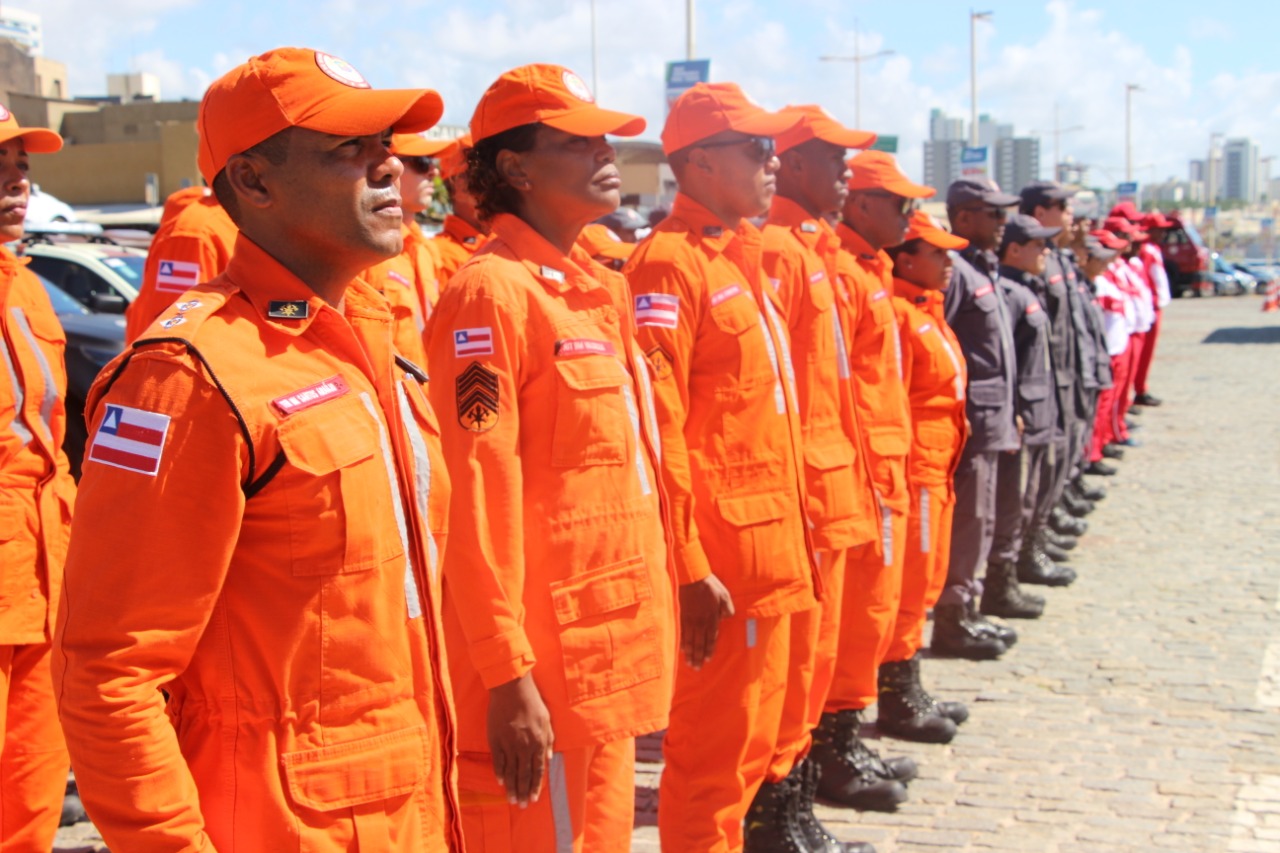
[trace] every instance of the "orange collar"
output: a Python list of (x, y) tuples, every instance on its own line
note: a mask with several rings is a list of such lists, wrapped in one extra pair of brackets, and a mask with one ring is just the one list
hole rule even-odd
[(600, 286), (601, 282), (595, 274), (595, 268), (604, 269), (593, 262), (589, 254), (576, 243), (566, 256), (519, 217), (509, 214), (498, 214), (491, 223), (492, 239), (502, 242), (529, 271), (546, 286), (560, 293), (572, 287), (585, 291)]
[(441, 232), (458, 242), (473, 249), (479, 248), (485, 241), (485, 235), (465, 220), (453, 214), (449, 214), (445, 218)]

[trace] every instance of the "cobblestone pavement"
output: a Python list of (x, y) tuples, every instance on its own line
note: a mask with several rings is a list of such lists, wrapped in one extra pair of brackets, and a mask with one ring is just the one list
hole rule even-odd
[[(1130, 450), (1077, 551), (1080, 579), (1069, 589), (1041, 590), (1050, 602), (1039, 622), (1019, 622), (1020, 642), (1001, 662), (924, 661), (925, 683), (936, 695), (968, 701), (974, 713), (950, 746), (926, 746), (885, 739), (871, 742), (886, 753), (912, 755), (922, 766), (908, 803), (891, 815), (819, 807), (819, 815), (844, 840), (871, 840), (881, 853), (1006, 850), (1045, 853), (1171, 850), (1252, 853), (1280, 850), (1280, 562), (1274, 556), (1280, 549), (1280, 315), (1260, 313), (1257, 299), (1178, 300), (1167, 309), (1151, 387), (1166, 403), (1140, 415), (1142, 448)], [(57, 853), (95, 849), (93, 827), (85, 823), (61, 832)], [(638, 764), (638, 802), (651, 806), (659, 765)], [(634, 852), (658, 851), (656, 828), (642, 825), (633, 834)]]
[[(917, 745), (888, 739), (871, 742), (884, 753), (912, 755), (921, 765), (921, 777), (910, 785), (910, 800), (892, 815), (819, 807), (819, 815), (841, 839), (873, 841), (880, 853), (922, 853), (926, 851), (1222, 851), (1236, 853), (1280, 852), (1280, 485), (1280, 315), (1260, 313), (1256, 298), (1179, 299), (1166, 310), (1151, 387), (1166, 403), (1138, 416), (1143, 447), (1129, 450), (1117, 476), (1103, 479), (1111, 492), (1092, 515), (1073, 564), (1081, 576), (1070, 589), (1037, 589), (1049, 598), (1045, 616), (1036, 622), (1017, 621), (1020, 643), (999, 662), (924, 661), (924, 683), (936, 695), (968, 701), (973, 715), (948, 746)], [(633, 851), (658, 851), (656, 828), (645, 826), (633, 833)], [(640, 785), (653, 785), (659, 767), (641, 764)]]

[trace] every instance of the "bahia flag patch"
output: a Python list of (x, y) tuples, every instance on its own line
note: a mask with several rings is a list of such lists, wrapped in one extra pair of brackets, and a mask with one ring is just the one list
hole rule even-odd
[(659, 293), (650, 293), (635, 295), (635, 317), (637, 326), (650, 326), (668, 328), (677, 328), (679, 316), (679, 297), (675, 295)]
[(157, 472), (170, 420), (170, 416), (118, 405), (108, 404), (103, 418), (94, 436), (88, 459), (123, 469), (154, 476)]
[(479, 328), (459, 329), (454, 331), (455, 357), (493, 355), (493, 339), (491, 327), (481, 327)]
[(184, 293), (199, 284), (199, 275), (200, 269), (198, 263), (163, 259), (158, 264), (156, 290), (166, 292)]

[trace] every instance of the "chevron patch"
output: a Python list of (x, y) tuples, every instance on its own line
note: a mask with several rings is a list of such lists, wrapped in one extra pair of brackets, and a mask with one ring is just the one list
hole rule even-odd
[(466, 430), (479, 433), (492, 429), (498, 421), (499, 413), (499, 378), (496, 372), (477, 361), (474, 361), (456, 377), (456, 397), (459, 423)]

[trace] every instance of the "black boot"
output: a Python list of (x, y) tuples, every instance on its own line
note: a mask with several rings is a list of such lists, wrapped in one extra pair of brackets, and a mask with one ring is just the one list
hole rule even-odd
[(1045, 553), (1035, 546), (1033, 538), (1033, 544), (1024, 549), (1016, 565), (1016, 578), (1022, 583), (1061, 587), (1071, 585), (1077, 578), (1076, 571), (1068, 566), (1055, 564)]
[(1052, 561), (1055, 563), (1065, 563), (1069, 561), (1070, 557), (1066, 550), (1061, 549), (1050, 541), (1046, 540), (1039, 544), (1039, 550)]
[(915, 688), (926, 702), (930, 703), (937, 709), (937, 713), (953, 722), (958, 726), (967, 721), (970, 715), (968, 707), (963, 702), (953, 701), (937, 700), (926, 691), (921, 682), (920, 671), (920, 659), (918, 653), (910, 659), (912, 665), (911, 672)]
[(1036, 533), (1037, 541), (1041, 547), (1047, 551), (1046, 546), (1050, 545), (1064, 552), (1073, 550), (1078, 546), (1079, 538), (1066, 534), (1061, 534), (1047, 527), (1039, 529)]
[(934, 624), (930, 648), (936, 654), (978, 660), (998, 659), (1009, 647), (992, 633), (981, 627), (971, 619), (966, 605), (939, 605), (934, 608)]
[(59, 827), (64, 827), (87, 821), (88, 818), (78, 794), (78, 788), (74, 779), (69, 779), (65, 791)]
[(822, 714), (818, 727), (814, 729), (809, 759), (820, 767), (820, 776), (817, 786), (818, 794), (827, 800), (861, 810), (891, 811), (908, 797), (903, 782), (892, 777), (888, 768), (878, 755), (864, 745), (858, 736), (861, 712), (853, 710)]
[(1082, 518), (1090, 513), (1094, 511), (1095, 507), (1093, 503), (1075, 495), (1069, 490), (1064, 490), (1060, 499), (1060, 505), (1065, 509), (1067, 513), (1077, 518)]
[(1097, 476), (1114, 476), (1117, 472), (1116, 467), (1108, 464), (1100, 459), (1099, 461), (1091, 462), (1085, 472)]
[(801, 831), (796, 810), (799, 799), (799, 781), (790, 775), (778, 783), (763, 782), (751, 804), (745, 820), (744, 833), (744, 853), (810, 853), (811, 849)]
[(1011, 559), (988, 564), (980, 606), (980, 612), (985, 615), (1013, 618), (1032, 619), (1037, 618), (1043, 613), (1045, 601), (1042, 597), (1024, 592), (1019, 586), (1016, 565)]
[(1107, 494), (1106, 489), (1100, 486), (1089, 484), (1082, 475), (1071, 482), (1077, 495), (1085, 499), (1096, 502), (1105, 498)]
[(902, 739), (927, 743), (948, 743), (953, 739), (957, 731), (955, 722), (940, 713), (936, 703), (920, 687), (918, 679), (918, 663), (914, 657), (908, 660), (881, 663), (878, 672), (877, 728), (882, 732)]
[(1110, 443), (1103, 446), (1102, 454), (1106, 458), (1116, 460), (1122, 460), (1125, 454), (1122, 446), (1117, 443)]
[(1068, 514), (1059, 507), (1055, 506), (1050, 513), (1049, 521), (1050, 525), (1055, 531), (1078, 537), (1084, 535), (1088, 528), (1087, 522), (1073, 517)]
[(1012, 649), (1019, 639), (1017, 633), (1013, 628), (1001, 623), (993, 622), (979, 612), (976, 600), (971, 600), (967, 605), (967, 609), (969, 618), (979, 632), (1000, 640), (1008, 649)]
[(840, 842), (824, 827), (813, 812), (814, 802), (821, 774), (821, 768), (813, 761), (806, 759), (798, 763), (791, 773), (790, 777), (796, 777), (797, 804), (796, 808), (797, 822), (802, 837), (812, 853), (875, 853), (874, 846), (864, 842)]

